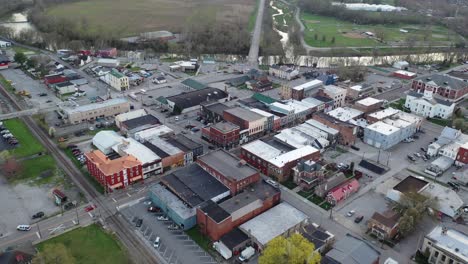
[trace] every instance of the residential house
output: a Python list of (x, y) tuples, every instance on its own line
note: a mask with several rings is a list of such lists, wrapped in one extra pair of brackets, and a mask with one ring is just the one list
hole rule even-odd
[(289, 81), (291, 80), (299, 77), (299, 70), (295, 68), (284, 65), (276, 65), (276, 64), (269, 67), (269, 75), (282, 79), (288, 80)]
[(331, 248), (335, 240), (335, 236), (331, 233), (318, 225), (315, 223), (311, 223), (311, 224), (304, 226), (302, 230), (300, 232), (304, 238), (305, 238), (315, 245), (315, 251), (316, 251), (322, 254), (326, 252), (330, 248)]
[(367, 226), (369, 231), (376, 236), (381, 239), (393, 239), (397, 234), (399, 230), (399, 224), (400, 214), (397, 212), (391, 210), (387, 210), (382, 213), (375, 212), (369, 220), (368, 219)]
[(348, 180), (340, 185), (336, 187), (335, 187), (329, 191), (326, 197), (326, 199), (330, 204), (335, 205), (341, 201), (346, 200), (351, 195), (355, 193), (359, 190), (360, 186), (359, 182), (355, 179), (354, 178), (349, 180)]

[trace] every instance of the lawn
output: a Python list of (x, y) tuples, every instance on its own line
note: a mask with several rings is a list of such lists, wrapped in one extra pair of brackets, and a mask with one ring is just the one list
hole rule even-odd
[(92, 264), (96, 263), (103, 264), (125, 264), (130, 263), (126, 253), (116, 239), (111, 235), (107, 233), (97, 225), (94, 224), (87, 227), (79, 228), (66, 233), (41, 243), (37, 247), (40, 252), (46, 244), (62, 243), (71, 253), (71, 254), (75, 259), (77, 264)]
[(15, 89), (8, 80), (4, 78), (4, 76), (0, 74), (0, 85), (1, 85), (8, 91), (14, 93), (15, 91)]
[[(306, 28), (304, 32), (305, 34), (304, 38), (307, 44), (316, 47), (328, 47), (333, 46), (340, 47), (344, 47), (380, 46), (386, 46), (387, 44), (378, 42), (371, 38), (365, 36), (362, 32), (383, 32), (384, 36), (384, 42), (405, 43), (408, 36), (413, 36), (417, 41), (423, 41), (426, 30), (423, 25), (411, 25), (407, 24), (395, 25), (360, 25), (330, 17), (315, 15), (307, 13), (301, 13), (301, 19)], [(433, 44), (444, 45), (448, 44), (449, 40), (447, 34), (448, 29), (439, 25), (430, 27), (429, 39)], [(402, 33), (399, 29), (406, 29), (409, 33)], [(332, 38), (335, 38), (335, 42), (332, 44)], [(457, 33), (450, 32), (456, 37)], [(314, 38), (317, 34), (317, 39)]]
[(435, 124), (442, 126), (451, 126), (452, 120), (450, 119), (431, 118), (427, 118), (428, 121)]
[(48, 15), (78, 21), (81, 30), (85, 30), (93, 33), (104, 31), (111, 32), (115, 36), (130, 36), (143, 32), (147, 32), (161, 30), (168, 30), (174, 32), (181, 32), (188, 19), (198, 20), (210, 17), (219, 21), (231, 23), (240, 20), (247, 28), (249, 20), (255, 7), (255, 0), (240, 0), (236, 1), (224, 0), (199, 0), (195, 1), (175, 0), (140, 0), (136, 1), (120, 0), (88, 0), (86, 1), (71, 1), (67, 3), (54, 5), (46, 11)]
[(204, 236), (200, 233), (198, 225), (186, 231), (187, 235), (203, 249), (208, 252), (214, 251), (213, 250), (213, 248), (211, 246), (211, 240), (205, 236)]
[(400, 110), (405, 111), (404, 105), (405, 103), (405, 99), (402, 98), (396, 101), (391, 103), (389, 106), (396, 109)]
[[(13, 180), (16, 181), (33, 180), (37, 180), (37, 182), (42, 184), (50, 181), (55, 178), (56, 168), (56, 164), (54, 159), (49, 155), (44, 155), (31, 159), (24, 160), (20, 162), (22, 168), (20, 174)], [(42, 177), (36, 178), (43, 173)]]
[(291, 190), (297, 187), (298, 185), (291, 180), (287, 180), (289, 181), (282, 182), (281, 184), (289, 189), (291, 189)]
[(10, 151), (16, 158), (25, 157), (45, 151), (45, 149), (36, 138), (32, 135), (30, 131), (23, 121), (17, 118), (14, 119), (11, 119), (3, 121), (5, 127), (9, 129), (12, 134), (18, 139), (19, 143), (19, 147), (16, 148)]

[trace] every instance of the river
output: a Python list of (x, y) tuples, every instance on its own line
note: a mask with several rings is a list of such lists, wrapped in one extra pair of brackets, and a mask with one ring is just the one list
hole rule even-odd
[(28, 21), (27, 16), (27, 11), (19, 13), (14, 13), (9, 17), (6, 19), (2, 21), (0, 21), (0, 25), (6, 27), (13, 29), (14, 34), (17, 35), (23, 30), (36, 30), (34, 26)]

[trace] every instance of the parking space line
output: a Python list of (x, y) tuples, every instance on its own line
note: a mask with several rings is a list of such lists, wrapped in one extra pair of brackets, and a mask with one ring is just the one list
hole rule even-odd
[(117, 200), (114, 198), (111, 199), (116, 203), (117, 203)]
[(128, 193), (126, 193), (128, 197), (130, 197), (132, 196)]
[(172, 251), (172, 252), (168, 260), (168, 262), (171, 262), (172, 257), (173, 257), (175, 251)]

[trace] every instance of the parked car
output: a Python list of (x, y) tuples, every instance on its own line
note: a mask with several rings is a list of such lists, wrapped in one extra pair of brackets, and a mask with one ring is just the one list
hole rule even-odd
[(264, 180), (270, 185), (276, 188), (279, 188), (279, 183), (276, 182), (276, 181), (269, 179)]
[(177, 225), (175, 224), (174, 224), (170, 225), (168, 227), (169, 230), (177, 230), (181, 228)]
[(359, 151), (360, 149), (360, 148), (353, 145), (352, 144), (350, 148), (354, 150)]
[(84, 208), (85, 212), (89, 212), (95, 209), (96, 208), (98, 207), (94, 205), (90, 205)]
[(36, 219), (41, 218), (45, 215), (44, 212), (40, 211), (41, 212), (38, 212), (32, 216), (32, 219)]
[(353, 210), (349, 211), (346, 215), (347, 217), (351, 217), (356, 213), (355, 210)]
[(147, 211), (150, 212), (160, 212), (161, 210), (161, 208), (155, 206), (152, 206), (148, 207)]
[(143, 222), (143, 218), (142, 220), (141, 218), (137, 220), (135, 226), (137, 227), (141, 227)]
[(165, 215), (161, 215), (163, 216), (159, 216), (158, 215), (157, 220), (162, 221), (167, 221), (170, 219)]
[(155, 242), (154, 240), (153, 247), (155, 248), (159, 248), (160, 244), (160, 237), (158, 237), (160, 236), (156, 237)]
[(40, 93), (39, 96), (44, 97), (42, 96), (47, 96), (47, 93)]
[(418, 153), (413, 154), (419, 158), (421, 158), (422, 157), (420, 153), (416, 152)]
[(447, 184), (451, 187), (452, 187), (453, 190), (457, 191), (461, 188), (460, 187), (457, 183), (453, 182), (448, 182)]
[(17, 228), (17, 230), (22, 231), (27, 231), (31, 230), (31, 226), (29, 225), (18, 225)]
[(361, 214), (360, 216), (356, 217), (354, 221), (356, 223), (360, 223), (363, 219), (364, 218)]
[(419, 139), (419, 136), (417, 135), (413, 135), (414, 140), (415, 139)]
[(422, 150), (425, 154), (426, 150), (424, 147), (419, 148), (421, 149), (421, 152)]
[(77, 146), (72, 144), (71, 144), (67, 146), (67, 149), (72, 149), (77, 148)]

